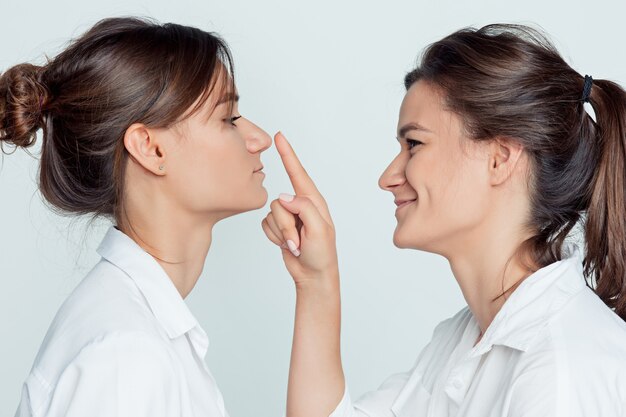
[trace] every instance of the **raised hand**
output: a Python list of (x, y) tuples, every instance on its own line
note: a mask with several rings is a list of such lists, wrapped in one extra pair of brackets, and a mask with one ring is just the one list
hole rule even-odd
[(320, 279), (326, 276), (337, 276), (337, 261), (334, 226), (325, 200), (304, 168), (286, 138), (280, 132), (275, 135), (275, 144), (296, 195), (282, 194), (270, 204), (271, 210), (261, 223), (265, 233), (270, 240), (282, 249), (283, 257), (286, 266), (297, 285), (310, 280)]
[(344, 393), (345, 385), (340, 355), (340, 303), (339, 280), (334, 226), (324, 199), (300, 162), (289, 143), (281, 133), (276, 133), (275, 144), (296, 195), (281, 194), (280, 198), (271, 202), (271, 211), (262, 222), (263, 230), (271, 241), (282, 248), (284, 262), (296, 285), (296, 309), (287, 399), (287, 417), (327, 417), (338, 404)]

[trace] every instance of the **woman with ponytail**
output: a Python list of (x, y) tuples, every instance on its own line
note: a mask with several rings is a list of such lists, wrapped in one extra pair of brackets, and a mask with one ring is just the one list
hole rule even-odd
[[(427, 47), (418, 67), (405, 76), (406, 95), (401, 105), (397, 136), (401, 150), (380, 178), (379, 186), (393, 194), (397, 206), (394, 245), (439, 254), (448, 260), (468, 306), (439, 324), (411, 370), (391, 377), (378, 388), (352, 403), (344, 380), (339, 349), (340, 305), (338, 268), (333, 225), (326, 203), (282, 136), (276, 143), (297, 195), (285, 195), (272, 203), (272, 211), (262, 223), (269, 240), (295, 250), (283, 250), (284, 261), (296, 284), (297, 305), (287, 404), (287, 417), (445, 417), (626, 416), (626, 170), (626, 92), (614, 82), (583, 76), (571, 68), (543, 35), (525, 26), (494, 25), (460, 30)], [(584, 232), (584, 248), (571, 240), (578, 224)]]
[(40, 129), (42, 141), (38, 188), (51, 207), (63, 214), (106, 217), (113, 223), (97, 250), (102, 257), (62, 305), (47, 333), (24, 387), (16, 416), (83, 417), (227, 416), (222, 396), (204, 360), (209, 339), (184, 302), (200, 276), (210, 245), (213, 225), (227, 217), (264, 206), (267, 198), (260, 154), (272, 144), (269, 135), (239, 114), (229, 48), (219, 37), (196, 28), (132, 18), (111, 18), (99, 22), (45, 65), (19, 64), (0, 75), (0, 142), (4, 150), (33, 146)]

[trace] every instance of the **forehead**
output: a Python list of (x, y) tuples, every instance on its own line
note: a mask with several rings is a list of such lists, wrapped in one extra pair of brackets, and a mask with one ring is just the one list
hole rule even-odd
[(401, 104), (398, 123), (399, 128), (408, 123), (416, 123), (421, 125), (436, 134), (443, 134), (457, 132), (461, 130), (461, 118), (446, 108), (444, 95), (435, 87), (422, 80), (413, 84), (406, 93)]
[(421, 116), (434, 116), (444, 111), (442, 95), (433, 87), (423, 81), (417, 81), (407, 91), (402, 101), (400, 111), (400, 116), (410, 117)]

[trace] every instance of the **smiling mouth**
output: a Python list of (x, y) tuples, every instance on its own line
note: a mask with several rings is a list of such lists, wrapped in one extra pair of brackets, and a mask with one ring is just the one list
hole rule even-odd
[(397, 206), (396, 211), (397, 211), (406, 206), (416, 201), (418, 199), (414, 199), (410, 200), (399, 200), (395, 201), (395, 203)]

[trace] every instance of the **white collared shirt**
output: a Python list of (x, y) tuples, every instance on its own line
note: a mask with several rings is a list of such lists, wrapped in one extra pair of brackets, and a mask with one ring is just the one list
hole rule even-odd
[(343, 398), (330, 417), (578, 417), (626, 417), (626, 323), (603, 303), (584, 282), (581, 256), (577, 248), (572, 245), (566, 249), (572, 256), (540, 269), (523, 281), (503, 305), (479, 342), (473, 346), (479, 335), (479, 327), (468, 306), (438, 325), (429, 344), (422, 350), (413, 368), (407, 372), (391, 376), (375, 391), (366, 394), (352, 404), (347, 388)]
[(31, 371), (23, 386), (21, 402), (15, 417), (110, 417), (114, 416), (145, 417), (227, 417), (221, 394), (204, 360), (208, 346), (208, 337), (190, 311), (170, 279), (157, 261), (126, 235), (112, 225), (97, 250), (103, 258), (85, 277), (60, 308), (46, 335)]

